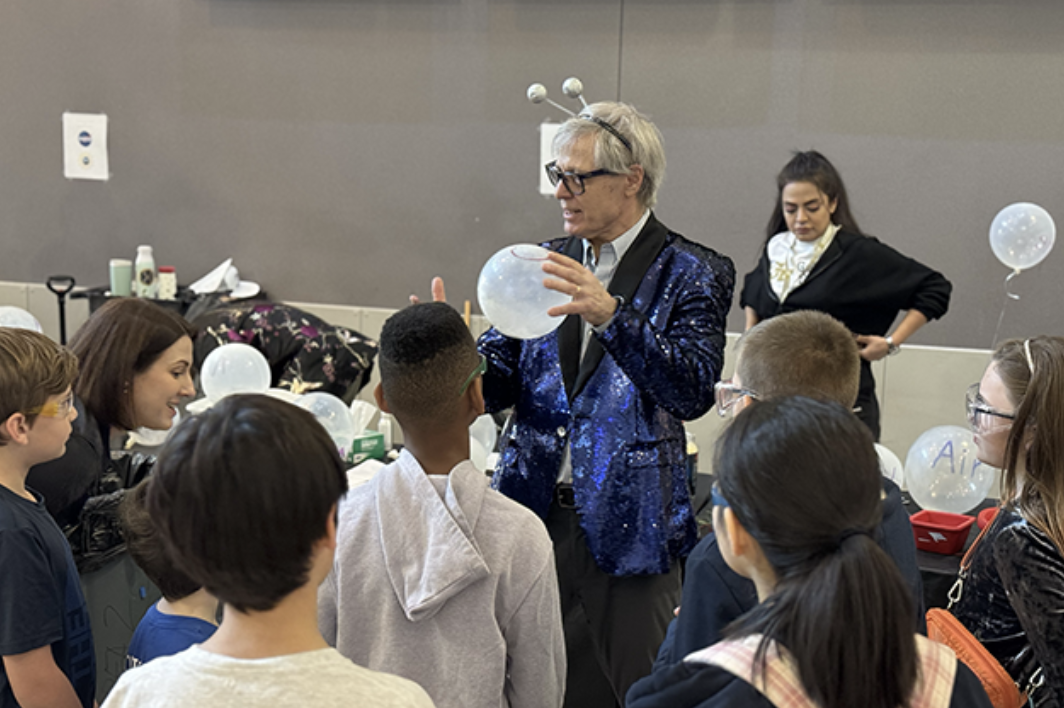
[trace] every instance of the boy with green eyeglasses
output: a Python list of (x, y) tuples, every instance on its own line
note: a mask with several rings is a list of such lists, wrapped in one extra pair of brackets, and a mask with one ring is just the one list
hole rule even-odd
[(24, 484), (32, 466), (63, 456), (76, 414), (70, 387), (78, 371), (75, 356), (46, 337), (31, 330), (0, 328), (0, 658), (0, 708), (43, 706), (51, 708), (88, 708), (93, 705), (95, 690), (95, 659), (88, 614), (71, 550), (61, 530), (45, 508), (43, 497)]
[(405, 448), (397, 461), (380, 471), (370, 482), (350, 492), (340, 505), (337, 549), (333, 571), (319, 590), (319, 626), (326, 639), (355, 663), (409, 678), (423, 686), (438, 707), (496, 706), (557, 708), (562, 702), (566, 662), (552, 543), (541, 521), (531, 511), (489, 488), (488, 478), (469, 461), (469, 426), (484, 410), (481, 376), (485, 363), (460, 315), (444, 302), (412, 305), (389, 318), (381, 332), (379, 361), (381, 382), (374, 393), (382, 410), (394, 414), (403, 430)]

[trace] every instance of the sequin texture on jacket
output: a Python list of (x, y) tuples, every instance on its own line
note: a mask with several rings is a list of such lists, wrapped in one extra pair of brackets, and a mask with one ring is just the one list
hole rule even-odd
[[(734, 285), (734, 267), (728, 258), (669, 231), (652, 216), (620, 263), (608, 290), (625, 298), (605, 330), (592, 338), (582, 363), (579, 359), (579, 325), (572, 317), (555, 332), (534, 340), (513, 340), (493, 329), (482, 335), (478, 346), (489, 362), (484, 384), (487, 407), (493, 411), (514, 407), (512, 422), (502, 442), (493, 485), (545, 518), (567, 443), (571, 442), (574, 496), (590, 549), (601, 570), (617, 576), (667, 572), (671, 560), (689, 551), (697, 539), (685, 474), (685, 439), (682, 421), (701, 417), (714, 403), (713, 385), (720, 377), (725, 340), (724, 329)], [(579, 256), (580, 239), (570, 238), (546, 242), (545, 247)], [(568, 377), (563, 371), (564, 355), (570, 356)]]

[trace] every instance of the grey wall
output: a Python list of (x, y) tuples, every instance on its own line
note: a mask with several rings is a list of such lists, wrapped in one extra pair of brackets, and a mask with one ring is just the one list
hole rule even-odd
[[(561, 231), (556, 205), (537, 195), (539, 121), (560, 115), (523, 99), (527, 84), (542, 80), (557, 99), (563, 78), (580, 75), (590, 99), (626, 99), (653, 116), (665, 135), (670, 165), (657, 214), (672, 227), (733, 257), (741, 273), (753, 266), (774, 195), (773, 178), (793, 148), (817, 148), (831, 157), (845, 176), (858, 219), (866, 230), (947, 274), (956, 285), (952, 312), (914, 340), (934, 344), (989, 347), (1004, 300), (1004, 269), (988, 250), (987, 233), (993, 214), (1012, 201), (1035, 201), (1064, 222), (1061, 169), (1064, 164), (1064, 4), (1056, 0), (497, 0), (5, 0), (0, 6), (0, 280), (31, 281), (65, 271), (86, 285), (105, 284), (107, 258), (132, 255), (140, 242), (154, 244), (159, 262), (174, 264), (184, 282), (232, 255), (246, 278), (259, 281), (278, 299), (396, 307), (437, 273), (446, 277), (453, 302), (474, 297), (476, 273), (487, 256), (507, 243), (540, 239)], [(66, 110), (109, 114), (112, 180), (106, 183), (66, 182), (61, 173), (61, 113)], [(1014, 283), (1023, 299), (1008, 304), (1002, 336), (1061, 330), (1059, 282), (1064, 278), (1063, 246)]]

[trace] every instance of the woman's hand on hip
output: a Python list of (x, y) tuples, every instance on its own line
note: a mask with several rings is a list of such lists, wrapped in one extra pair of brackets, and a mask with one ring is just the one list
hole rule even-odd
[(885, 357), (889, 352), (889, 346), (885, 337), (873, 335), (856, 335), (856, 339), (861, 357), (869, 361), (877, 361)]

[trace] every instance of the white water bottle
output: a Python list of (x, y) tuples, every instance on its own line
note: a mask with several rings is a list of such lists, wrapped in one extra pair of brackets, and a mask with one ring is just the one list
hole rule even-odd
[(148, 298), (157, 298), (158, 290), (157, 273), (151, 246), (143, 245), (138, 246), (136, 259), (134, 265), (134, 296)]

